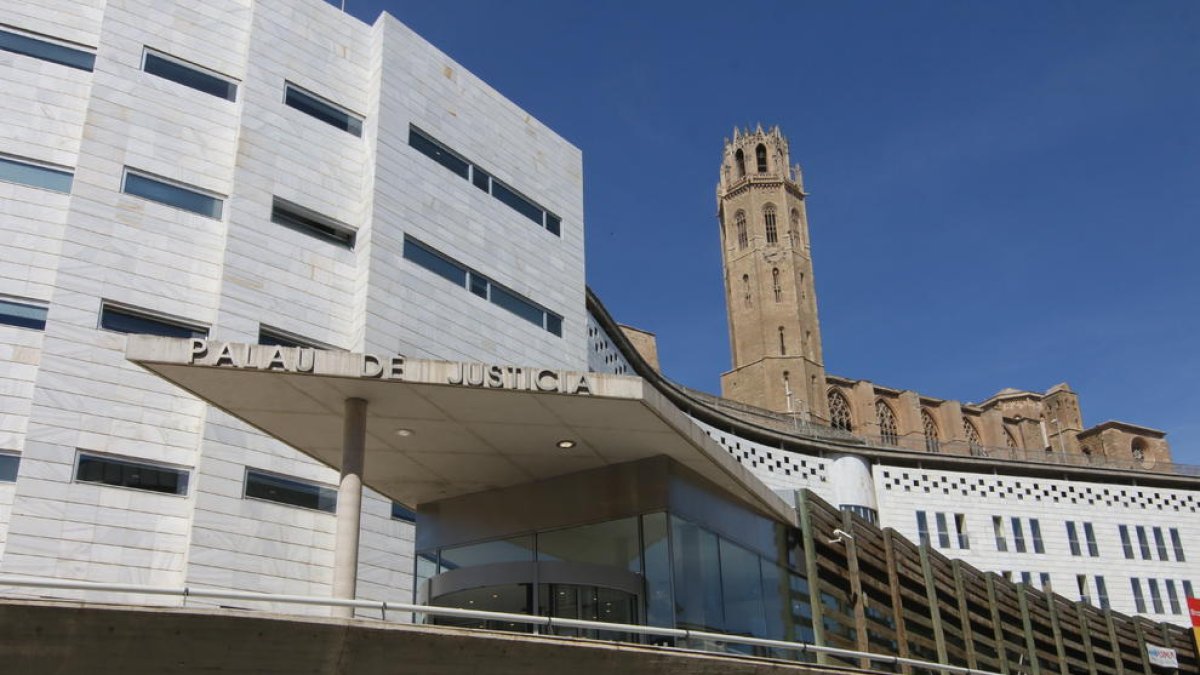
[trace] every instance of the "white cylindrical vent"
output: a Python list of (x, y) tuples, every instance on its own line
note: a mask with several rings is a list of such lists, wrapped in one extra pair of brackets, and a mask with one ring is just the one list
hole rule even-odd
[(837, 506), (841, 508), (848, 507), (862, 507), (877, 513), (877, 500), (869, 461), (856, 455), (835, 455), (828, 470)]

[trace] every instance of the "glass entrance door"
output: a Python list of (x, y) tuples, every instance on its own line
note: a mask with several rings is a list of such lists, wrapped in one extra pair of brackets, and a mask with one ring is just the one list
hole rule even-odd
[[(638, 597), (634, 594), (619, 590), (596, 586), (559, 583), (551, 583), (540, 586), (539, 608), (542, 614), (550, 617), (631, 624), (638, 623)], [(564, 627), (552, 627), (552, 632), (558, 635), (584, 637), (598, 639), (628, 641), (633, 637), (628, 634), (610, 631), (586, 630)]]

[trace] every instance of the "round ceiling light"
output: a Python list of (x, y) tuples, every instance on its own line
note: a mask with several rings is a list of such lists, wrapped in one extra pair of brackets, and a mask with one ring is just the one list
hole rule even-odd
[(558, 448), (563, 449), (570, 449), (576, 446), (576, 442), (573, 440), (565, 439), (563, 440), (559, 440), (556, 444)]
[(395, 430), (395, 434), (400, 437), (408, 437), (414, 434), (413, 430), (406, 428), (400, 428)]

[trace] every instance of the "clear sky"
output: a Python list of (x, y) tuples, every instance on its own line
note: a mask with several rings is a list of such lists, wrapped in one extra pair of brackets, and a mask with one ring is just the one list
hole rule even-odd
[(657, 333), (664, 373), (689, 386), (719, 392), (719, 374), (730, 367), (714, 194), (723, 141), (735, 125), (778, 124), (790, 139), (792, 161), (803, 164), (827, 371), (935, 396), (979, 402), (1005, 386), (1041, 391), (1065, 380), (1079, 393), (1086, 426), (1115, 418), (1168, 431), (1177, 461), (1200, 465), (1200, 263), (1200, 2), (911, 2), (458, 0), (451, 2), (348, 0), (348, 10), (369, 22), (384, 8), (584, 151), (588, 280), (617, 320)]

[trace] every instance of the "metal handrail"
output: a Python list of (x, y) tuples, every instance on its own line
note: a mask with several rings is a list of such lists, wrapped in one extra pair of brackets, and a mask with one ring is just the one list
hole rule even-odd
[[(402, 602), (349, 599), (202, 588), (186, 586), (178, 587), (108, 583), (19, 576), (0, 576), (0, 587), (14, 587), (141, 594), (193, 598), (204, 598), (350, 608), (379, 611), (385, 621), (389, 610), (439, 616), (503, 621), (547, 628), (557, 627), (625, 633), (690, 640), (695, 639), (789, 650), (802, 654), (812, 653), (893, 665), (905, 665), (930, 670), (961, 675), (1001, 675), (995, 672), (923, 661), (892, 655), (850, 650), (813, 644), (684, 629), (530, 615), (432, 606)], [(560, 637), (550, 634), (542, 637)]]

